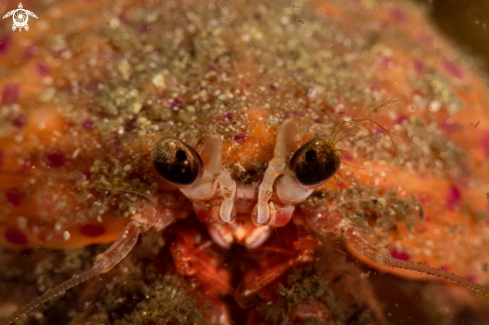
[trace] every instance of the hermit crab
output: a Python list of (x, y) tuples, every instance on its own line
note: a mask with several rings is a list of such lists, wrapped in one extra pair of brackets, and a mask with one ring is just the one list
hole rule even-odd
[[(432, 274), (476, 291), (442, 283), (444, 292), (456, 292), (478, 318), (485, 318), (489, 278), (487, 271), (489, 235), (488, 177), (489, 137), (486, 82), (474, 72), (475, 63), (461, 56), (429, 26), (421, 9), (408, 2), (358, 1), (261, 1), (169, 1), (146, 1), (46, 3), (34, 8), (39, 18), (21, 39), (0, 33), (1, 76), (0, 137), (0, 259), (0, 325), (10, 324), (46, 301), (47, 311), (19, 320), (79, 324), (257, 324), (385, 324), (389, 322), (359, 261), (381, 274), (388, 272), (401, 277), (427, 279)], [(57, 309), (53, 297), (64, 294)]]

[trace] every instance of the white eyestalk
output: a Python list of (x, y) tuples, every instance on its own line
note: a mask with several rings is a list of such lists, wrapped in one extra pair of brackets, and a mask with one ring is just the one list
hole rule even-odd
[(256, 218), (252, 221), (258, 225), (264, 225), (270, 223), (270, 212), (268, 202), (273, 192), (273, 185), (277, 177), (287, 172), (286, 167), (286, 156), (288, 152), (290, 152), (292, 145), (296, 135), (297, 127), (297, 123), (290, 119), (284, 122), (281, 126), (278, 134), (275, 147), (274, 156), (270, 161), (264, 175), (264, 177), (259, 189), (257, 206), (254, 208), (257, 209)]
[(281, 202), (288, 204), (298, 204), (304, 201), (314, 190), (314, 188), (306, 188), (298, 183), (291, 175), (286, 174), (278, 181), (276, 187), (277, 195)]
[(217, 183), (219, 183), (223, 197), (223, 201), (220, 207), (219, 216), (222, 221), (226, 223), (233, 222), (232, 213), (236, 192), (236, 183), (232, 178), (230, 174), (222, 165), (222, 143), (220, 138), (216, 136), (208, 139), (204, 142), (204, 157), (203, 155), (204, 168), (202, 176), (195, 184), (188, 188), (180, 188), (180, 191), (190, 199), (193, 200), (207, 200), (213, 197), (217, 188)]

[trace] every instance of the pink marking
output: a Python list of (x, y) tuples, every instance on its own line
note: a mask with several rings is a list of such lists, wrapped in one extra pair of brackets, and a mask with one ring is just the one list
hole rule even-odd
[(463, 73), (461, 69), (451, 62), (447, 60), (444, 60), (443, 62), (443, 66), (446, 72), (447, 72), (453, 77), (458, 79), (462, 79), (463, 77)]
[(313, 122), (317, 124), (321, 124), (322, 123), (321, 119), (317, 119), (319, 118), (313, 120)]
[(27, 159), (25, 160), (24, 161), (24, 162), (22, 166), (22, 171), (26, 172), (27, 171), (31, 170), (32, 168), (32, 164), (33, 166), (32, 160), (28, 159)]
[(421, 192), (417, 194), (417, 198), (420, 204), (425, 204), (429, 202), (430, 198), (429, 194), (425, 192)]
[(222, 119), (226, 121), (231, 121), (233, 118), (233, 113), (231, 112), (227, 112), (222, 115)]
[(396, 250), (391, 250), (390, 252), (393, 258), (395, 258), (401, 260), (407, 261), (411, 258), (410, 257), (407, 253), (403, 252), (399, 252)]
[(419, 73), (423, 73), (424, 71), (424, 64), (419, 60), (415, 59), (414, 61), (413, 59), (413, 67), (415, 71)]
[(11, 243), (17, 245), (24, 246), (28, 244), (28, 240), (26, 235), (24, 233), (17, 229), (13, 228), (10, 228), (6, 230), (5, 234), (5, 238)]
[(49, 72), (49, 68), (46, 64), (42, 63), (38, 63), (35, 69), (37, 73), (41, 76), (44, 76), (48, 74)]
[(427, 47), (431, 47), (432, 46), (434, 41), (434, 37), (428, 34), (423, 33), (419, 33), (421, 34), (417, 35), (417, 39), (419, 42), (420, 43)]
[(88, 237), (92, 237), (92, 238), (101, 236), (102, 235), (106, 232), (105, 228), (101, 225), (95, 224), (88, 224), (80, 226), (79, 230), (82, 235)]
[(13, 123), (15, 127), (20, 128), (24, 127), (26, 123), (26, 117), (24, 115), (20, 115), (14, 119)]
[(93, 127), (94, 121), (93, 121), (89, 119), (85, 120), (81, 124), (83, 128), (88, 129), (92, 129)]
[(406, 115), (402, 114), (397, 114), (395, 121), (396, 124), (401, 124), (406, 120), (408, 119)]
[(377, 61), (380, 67), (385, 68), (390, 68), (394, 67), (394, 61), (392, 57), (386, 55), (382, 55), (377, 58)]
[(246, 140), (246, 135), (245, 135), (241, 133), (237, 135), (234, 138), (235, 141), (241, 144), (242, 142), (243, 144)]
[(25, 200), (25, 196), (24, 192), (17, 188), (14, 188), (7, 190), (5, 193), (7, 200), (10, 203), (14, 206), (20, 206)]
[(409, 19), (408, 18), (405, 12), (397, 8), (393, 8), (389, 10), (390, 17), (394, 19), (395, 21), (399, 23), (405, 22)]
[(5, 35), (4, 37), (0, 39), (0, 55), (5, 54), (9, 47), (10, 47), (11, 39), (9, 35)]
[(291, 112), (296, 116), (301, 117), (303, 117), (305, 114), (304, 113), (300, 111), (295, 110)]
[(22, 59), (25, 60), (27, 60), (34, 56), (37, 52), (37, 49), (33, 46), (28, 46), (24, 51), (22, 55)]
[(441, 122), (441, 127), (445, 132), (450, 133), (451, 133), (457, 130), (457, 126), (454, 120), (450, 118), (448, 119), (443, 119), (442, 124)]
[(275, 91), (278, 89), (275, 85), (271, 84), (269, 87), (270, 90)]
[(92, 175), (90, 172), (86, 171), (82, 173), (82, 178), (85, 180), (90, 180)]
[(65, 165), (65, 159), (66, 161), (65, 155), (61, 152), (57, 151), (53, 151), (46, 154), (46, 159), (47, 163), (50, 167), (57, 168), (61, 167)]
[(449, 189), (447, 194), (446, 203), (447, 206), (449, 210), (453, 210), (456, 205), (458, 204), (461, 199), (461, 193), (459, 189), (455, 186), (452, 185)]
[(481, 134), (481, 136), (480, 141), (483, 153), (485, 158), (489, 157), (489, 132), (486, 131)]
[(170, 106), (174, 111), (178, 111), (179, 108), (182, 103), (181, 99), (175, 98), (170, 101)]
[(451, 269), (450, 266), (446, 265), (442, 265), (438, 268), (440, 268), (444, 271), (446, 272), (450, 272)]
[(5, 86), (2, 92), (1, 97), (3, 103), (6, 104), (11, 104), (16, 103), (19, 97), (20, 86), (17, 84), (10, 84)]
[(348, 153), (347, 152), (343, 152), (342, 155), (342, 160), (351, 161), (353, 160), (352, 156)]

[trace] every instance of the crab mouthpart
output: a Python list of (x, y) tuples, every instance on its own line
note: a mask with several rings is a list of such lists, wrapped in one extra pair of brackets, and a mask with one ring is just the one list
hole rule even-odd
[(267, 226), (255, 226), (251, 220), (249, 214), (238, 214), (234, 223), (212, 223), (208, 224), (208, 230), (210, 235), (215, 243), (226, 249), (230, 249), (232, 244), (236, 244), (241, 245), (249, 249), (252, 249), (261, 246), (269, 237), (271, 233), (271, 227)]

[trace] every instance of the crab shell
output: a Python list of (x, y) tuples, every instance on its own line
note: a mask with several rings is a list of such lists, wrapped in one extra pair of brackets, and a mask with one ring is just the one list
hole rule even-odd
[[(37, 248), (70, 249), (115, 241), (131, 216), (147, 202), (138, 192), (155, 199), (182, 219), (192, 213), (192, 205), (181, 193), (158, 177), (151, 167), (150, 153), (153, 144), (163, 135), (176, 136), (201, 154), (205, 137), (218, 134), (223, 140), (223, 164), (240, 185), (258, 186), (273, 152), (278, 128), (285, 119), (293, 118), (299, 125), (296, 149), (316, 135), (314, 126), (320, 124), (327, 130), (343, 118), (362, 118), (364, 111), (388, 101), (395, 101), (373, 113), (372, 118), (389, 132), (393, 140), (376, 124), (365, 122), (361, 131), (337, 144), (343, 151), (343, 164), (335, 176), (298, 207), (309, 219), (325, 217), (328, 207), (350, 199), (377, 201), (367, 208), (351, 207), (344, 216), (363, 230), (369, 240), (389, 248), (394, 257), (418, 261), (453, 272), (487, 286), (489, 280), (486, 264), (489, 260), (488, 181), (489, 134), (486, 81), (476, 73), (475, 62), (461, 56), (427, 24), (424, 13), (409, 3), (386, 3), (379, 1), (306, 1), (293, 4), (267, 3), (251, 4), (244, 1), (203, 3), (194, 1), (154, 3), (127, 2), (113, 7), (104, 1), (80, 4), (71, 1), (50, 5), (49, 12), (55, 18), (45, 30), (32, 30), (29, 35), (3, 36), (0, 71), (9, 77), (0, 79), (0, 244), (7, 249)], [(399, 202), (422, 207), (422, 213), (414, 214)], [(394, 273), (415, 279), (417, 273), (388, 269)], [(46, 7), (35, 11), (48, 12)]]

